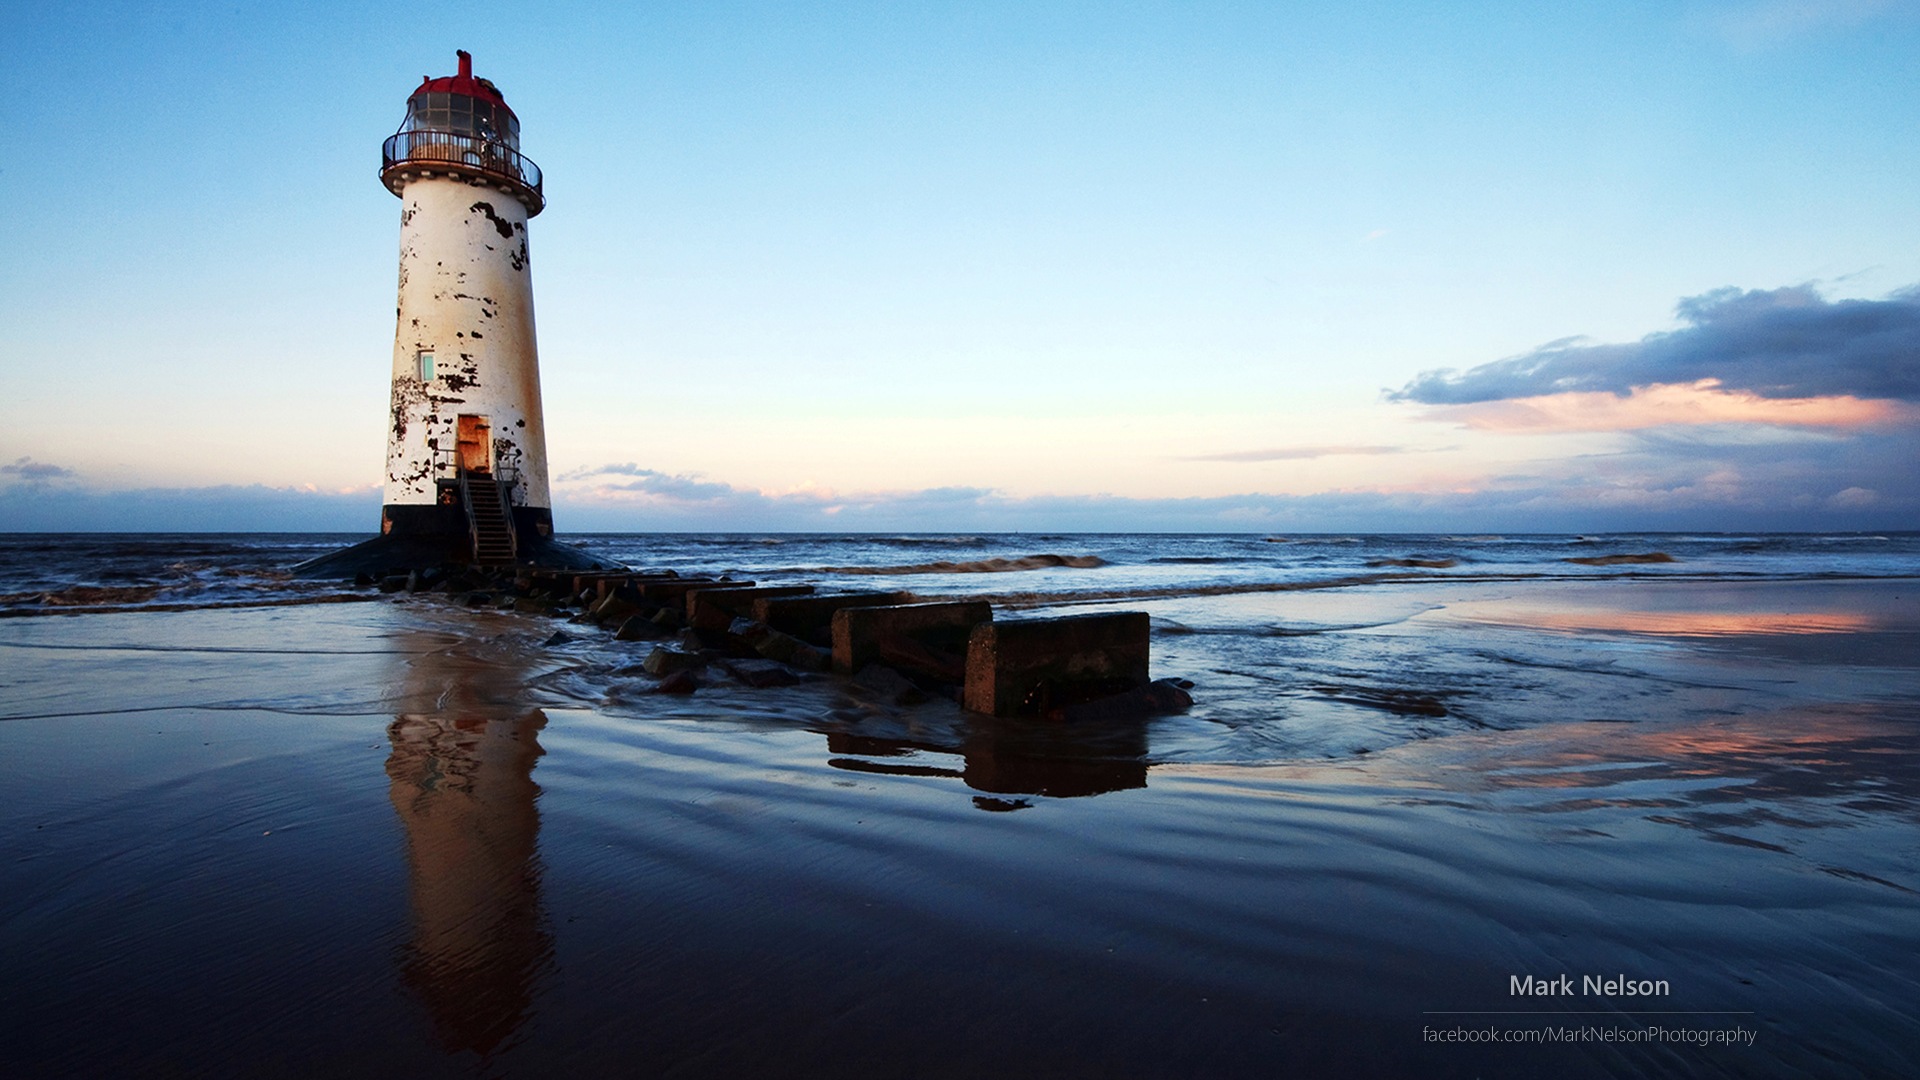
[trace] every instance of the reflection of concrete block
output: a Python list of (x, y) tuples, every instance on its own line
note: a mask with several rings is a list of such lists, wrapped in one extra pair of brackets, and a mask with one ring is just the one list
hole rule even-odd
[(1044, 714), (1050, 710), (1127, 691), (1148, 682), (1149, 644), (1149, 616), (1142, 611), (985, 623), (974, 628), (968, 646), (963, 704), (968, 710), (1000, 716)]
[(832, 619), (837, 611), (850, 608), (900, 604), (911, 598), (909, 593), (842, 593), (793, 597), (761, 597), (752, 603), (752, 617), (778, 630), (818, 645), (830, 644)]
[(694, 589), (684, 594), (688, 624), (696, 629), (723, 631), (735, 617), (751, 616), (753, 602), (759, 598), (808, 595), (814, 591), (813, 586), (744, 587), (734, 584)]
[(915, 654), (926, 653), (938, 659), (948, 657), (963, 668), (968, 638), (975, 627), (992, 619), (992, 609), (986, 601), (972, 601), (841, 609), (831, 617), (834, 669), (850, 675), (881, 659), (883, 651), (895, 654), (887, 657), (888, 664), (951, 681), (959, 681), (948, 662), (936, 663), (937, 670), (928, 670), (926, 662)]

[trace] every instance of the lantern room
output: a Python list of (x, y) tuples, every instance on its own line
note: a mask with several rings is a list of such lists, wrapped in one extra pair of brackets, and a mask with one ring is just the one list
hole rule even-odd
[(506, 191), (525, 205), (530, 218), (545, 208), (539, 167), (519, 152), (519, 122), (493, 82), (473, 75), (471, 54), (458, 51), (458, 74), (441, 78), (426, 77), (408, 100), (406, 115), (400, 128), (383, 146), (382, 180), (397, 196), (409, 180), (436, 175), (456, 176)]

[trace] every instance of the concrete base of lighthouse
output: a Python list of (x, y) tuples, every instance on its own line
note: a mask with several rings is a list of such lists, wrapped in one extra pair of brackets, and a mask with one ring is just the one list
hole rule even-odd
[[(345, 579), (367, 574), (377, 576), (473, 565), (473, 540), (462, 508), (457, 505), (394, 505), (383, 509), (384, 534), (293, 567), (295, 575), (311, 579)], [(514, 507), (513, 513), (519, 551), (514, 566), (533, 568), (590, 571), (618, 571), (626, 568), (551, 538), (551, 511), (544, 508)]]

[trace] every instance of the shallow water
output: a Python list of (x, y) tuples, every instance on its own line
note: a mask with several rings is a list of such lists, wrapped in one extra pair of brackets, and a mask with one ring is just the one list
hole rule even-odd
[[(1117, 605), (1154, 615), (1154, 674), (1196, 681), (1192, 712), (1098, 732), (971, 717), (944, 701), (896, 708), (829, 680), (764, 691), (722, 682), (685, 699), (647, 695), (621, 670), (644, 649), (579, 626), (551, 647), (552, 620), (455, 608), (427, 596), (338, 605), (99, 613), (0, 622), (0, 1046), (16, 1075), (135, 1073), (330, 1075), (1271, 1075), (1884, 1076), (1920, 1072), (1919, 609), (1910, 579), (1853, 580), (1800, 567), (1778, 578), (1431, 578), (1352, 587), (1147, 597)], [(1422, 1031), (1543, 1028), (1748, 1030), (1753, 1046), (1631, 1041), (1507, 1045), (1429, 1043)], [(1515, 998), (1513, 975), (1666, 979), (1661, 998)], [(1104, 571), (1060, 566), (977, 577)]]

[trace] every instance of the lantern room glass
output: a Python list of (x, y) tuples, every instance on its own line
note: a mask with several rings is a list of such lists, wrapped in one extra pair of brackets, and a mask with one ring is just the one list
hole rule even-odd
[(484, 139), (517, 151), (519, 147), (518, 120), (505, 108), (489, 101), (463, 94), (422, 92), (409, 99), (407, 116), (401, 127), (402, 132), (442, 132)]

